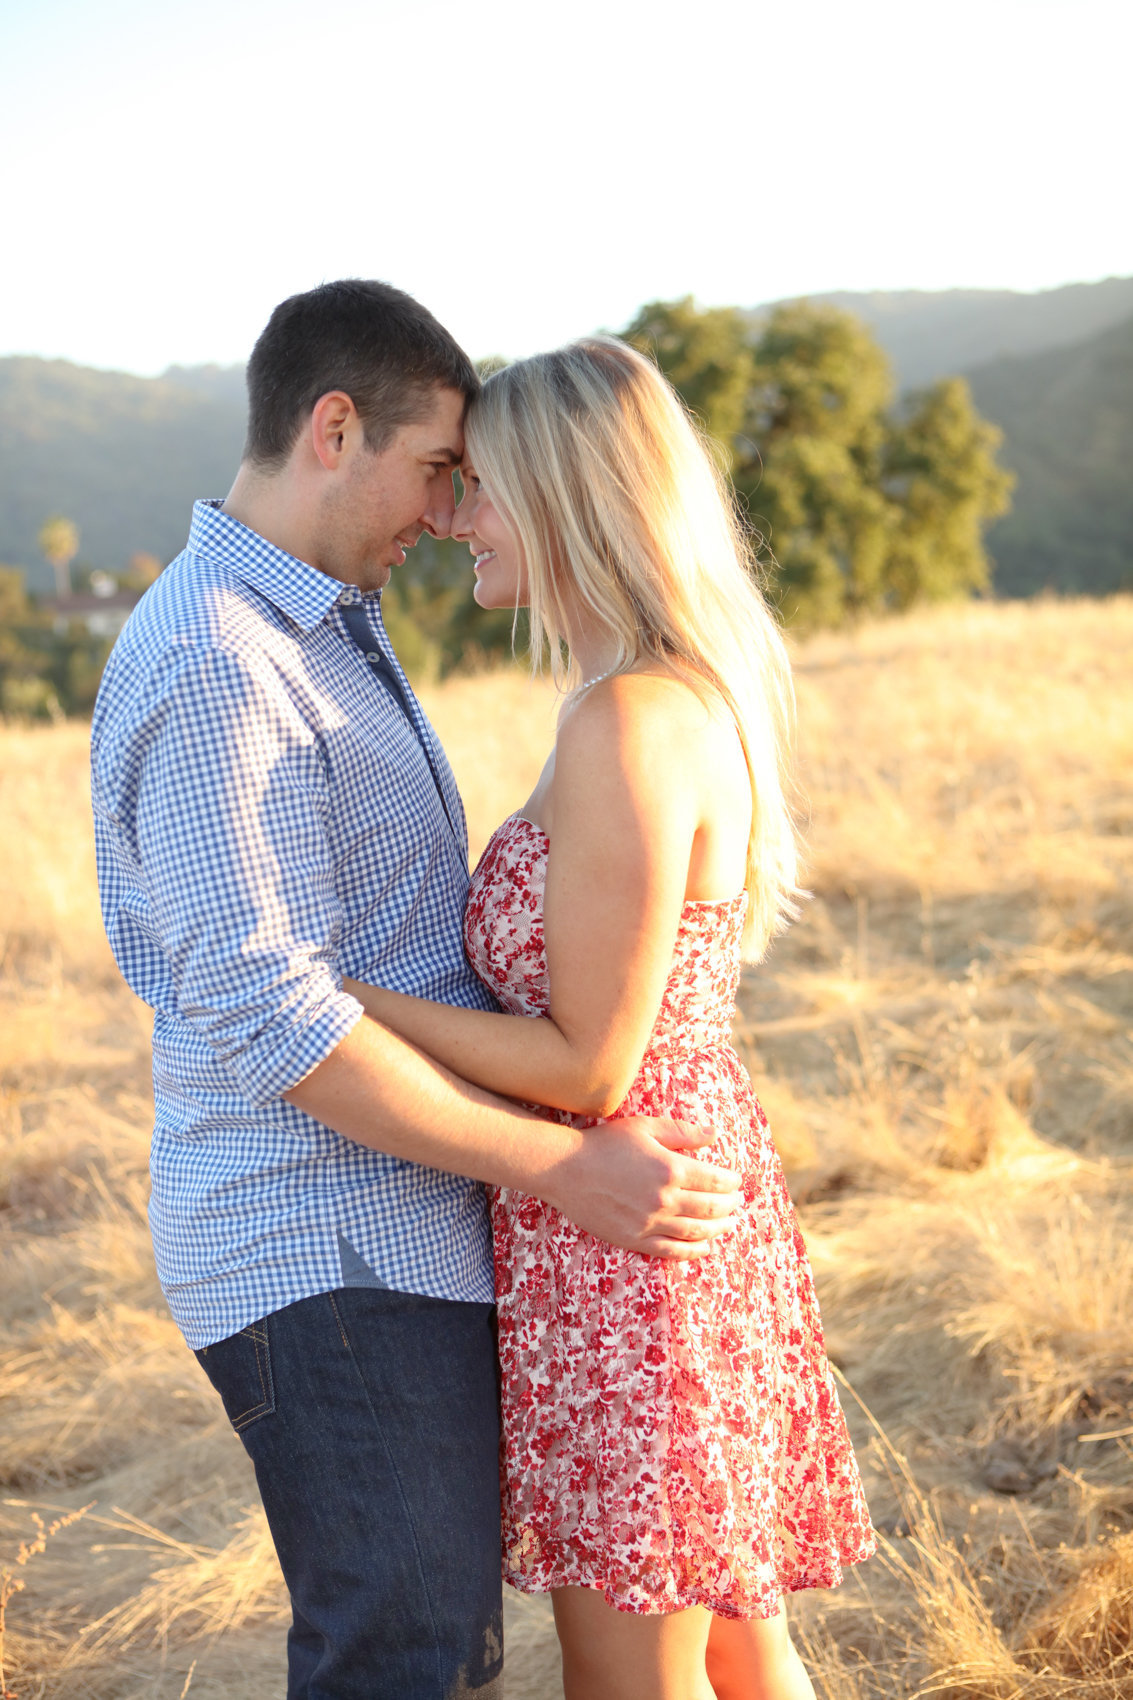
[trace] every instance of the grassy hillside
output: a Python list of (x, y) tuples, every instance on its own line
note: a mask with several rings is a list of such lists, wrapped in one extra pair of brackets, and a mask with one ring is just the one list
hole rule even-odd
[(1019, 474), (1011, 512), (989, 532), (988, 545), (995, 562), (995, 586), (1003, 594), (1020, 597), (1050, 586), (1064, 592), (1106, 593), (1133, 585), (1133, 316), (1082, 344), (1024, 358), (1003, 359), (970, 372), (969, 380), (978, 410), (1003, 428), (1005, 437), (1001, 460)]
[(244, 400), (207, 379), (145, 379), (29, 357), (0, 359), (0, 562), (30, 569), (30, 587), (48, 590), (52, 578), (38, 551), (37, 534), (46, 517), (61, 512), (76, 522), (81, 534), (80, 562), (111, 570), (124, 570), (133, 552), (146, 551), (167, 562), (184, 546), (192, 501), (202, 495), (223, 495), (230, 486), (243, 442)]
[[(1133, 895), (1133, 675), (1133, 598), (1102, 602), (978, 605), (815, 639), (798, 651), (802, 778), (809, 801), (809, 902), (802, 920), (743, 982), (737, 1037), (770, 1113), (799, 1208), (884, 1550), (838, 1593), (796, 1599), (791, 1610), (823, 1700), (1122, 1700), (1133, 1688)], [(19, 1700), (266, 1700), (280, 1691), (285, 1607), (247, 1462), (157, 1293), (144, 1217), (149, 1099), (146, 1015), (120, 983), (100, 935), (91, 868), (82, 726), (0, 731), (0, 800), (9, 829), (0, 843), (0, 1247), (7, 1282), (0, 1356), (0, 1567), (28, 1586), (8, 1601), (4, 1675)], [(439, 686), (426, 700), (463, 780), (475, 843), (527, 793), (547, 747), (551, 701), (513, 674)], [(538, 1601), (509, 1602), (509, 1700), (557, 1700), (549, 1618)], [(91, 1508), (18, 1563), (35, 1523)]]

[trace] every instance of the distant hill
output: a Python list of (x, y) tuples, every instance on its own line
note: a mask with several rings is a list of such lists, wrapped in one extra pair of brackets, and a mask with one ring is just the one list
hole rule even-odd
[(242, 370), (211, 367), (173, 370), (158, 380), (22, 356), (0, 359), (0, 563), (26, 567), (30, 589), (48, 589), (52, 577), (37, 548), (37, 534), (45, 518), (59, 512), (75, 521), (82, 537), (78, 563), (115, 570), (124, 568), (133, 552), (146, 550), (166, 562), (183, 547), (194, 497), (227, 493), (242, 449), (245, 410)]
[[(1006, 432), (1002, 459), (1020, 475), (1012, 512), (988, 534), (997, 590), (1021, 596), (1046, 587), (1102, 593), (1133, 582), (1133, 300), (1133, 277), (1027, 295), (1006, 291), (829, 295), (821, 298), (863, 316), (891, 355), (906, 389), (961, 370), (969, 377), (978, 409)], [(0, 563), (27, 568), (30, 588), (48, 591), (53, 580), (36, 546), (39, 528), (49, 515), (62, 512), (80, 527), (79, 564), (121, 571), (138, 550), (169, 560), (183, 547), (193, 498), (227, 492), (242, 448), (245, 405), (241, 367), (171, 368), (158, 380), (22, 356), (0, 359)]]
[[(807, 298), (850, 311), (865, 321), (890, 357), (901, 389), (921, 387), (937, 378), (961, 373), (1003, 356), (1038, 353), (1079, 342), (1133, 316), (1133, 278), (1111, 278), (1094, 284), (1076, 284), (1032, 294), (1007, 290), (973, 290), (874, 292), (833, 292)], [(755, 308), (750, 315), (755, 321), (769, 309)]]
[(224, 403), (236, 405), (243, 412), (246, 402), (245, 369), (242, 365), (223, 366), (208, 364), (190, 367), (171, 365), (162, 375), (162, 381), (181, 389), (188, 389), (201, 396)]
[(988, 548), (995, 561), (994, 584), (1001, 593), (1018, 597), (1046, 588), (1095, 594), (1133, 587), (1133, 322), (1133, 317), (1079, 344), (1036, 355), (996, 360), (967, 374), (977, 409), (1006, 432), (1001, 459), (1019, 474), (1012, 511), (988, 532)]

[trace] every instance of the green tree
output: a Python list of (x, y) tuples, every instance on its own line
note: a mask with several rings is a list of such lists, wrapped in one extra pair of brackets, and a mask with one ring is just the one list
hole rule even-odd
[(845, 615), (876, 605), (884, 578), (890, 515), (881, 487), (885, 437), (884, 416), (894, 390), (887, 359), (859, 320), (833, 309), (794, 304), (774, 311), (753, 349), (754, 376), (745, 416), (744, 439), (734, 476), (751, 524), (773, 550), (784, 615), (813, 624), (834, 624)]
[(1015, 477), (994, 462), (1004, 434), (976, 414), (966, 381), (952, 377), (910, 398), (906, 412), (890, 422), (886, 459), (886, 491), (897, 511), (887, 571), (889, 597), (899, 608), (920, 600), (942, 600), (961, 592), (987, 588), (989, 563), (983, 546), (984, 524), (1008, 510)]
[(644, 308), (624, 334), (638, 346), (649, 349), (686, 401), (724, 441), (735, 486), (753, 534), (773, 551), (775, 576), (784, 616), (810, 625), (833, 624), (848, 616), (969, 591), (987, 583), (982, 533), (986, 521), (1004, 511), (1011, 480), (994, 462), (999, 433), (979, 419), (960, 380), (947, 380), (894, 414), (892, 376), (885, 356), (861, 321), (834, 308), (794, 302), (774, 310), (753, 336), (733, 309), (699, 312), (688, 299)]
[(46, 645), (46, 676), (64, 714), (86, 716), (92, 712), (102, 674), (112, 646), (112, 639), (91, 634), (81, 620), (69, 620), (62, 631), (53, 630)]
[(0, 631), (5, 632), (30, 618), (31, 607), (26, 590), (26, 575), (22, 569), (9, 566), (0, 566)]
[(641, 351), (652, 354), (689, 407), (730, 456), (737, 438), (742, 433), (753, 377), (753, 360), (745, 322), (736, 308), (697, 309), (690, 295), (672, 303), (655, 302), (643, 307), (621, 335)]
[(26, 593), (24, 572), (20, 569), (4, 566), (0, 570), (0, 715), (25, 719), (58, 719), (63, 713), (57, 690), (49, 676), (48, 646), (50, 635), (46, 623), (32, 605)]
[(0, 566), (0, 714), (11, 717), (55, 720), (67, 714), (87, 714), (91, 711), (111, 644), (109, 639), (91, 634), (82, 620), (65, 618), (37, 607), (27, 596), (22, 571)]
[(79, 549), (79, 530), (72, 521), (62, 516), (56, 515), (46, 520), (38, 532), (38, 542), (40, 550), (54, 570), (57, 596), (62, 599), (70, 594), (69, 566)]

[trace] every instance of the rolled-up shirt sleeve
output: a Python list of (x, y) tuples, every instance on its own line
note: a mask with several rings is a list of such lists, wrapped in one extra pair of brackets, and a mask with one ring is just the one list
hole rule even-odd
[(140, 883), (149, 904), (149, 925), (167, 957), (177, 1014), (200, 1034), (249, 1101), (266, 1105), (305, 1077), (338, 1046), (362, 1015), (361, 1005), (342, 990), (338, 966), (342, 921), (327, 830), (328, 791), (319, 736), (265, 659), (254, 662), (221, 649), (186, 649), (170, 660), (139, 726), (133, 758), (132, 836)]

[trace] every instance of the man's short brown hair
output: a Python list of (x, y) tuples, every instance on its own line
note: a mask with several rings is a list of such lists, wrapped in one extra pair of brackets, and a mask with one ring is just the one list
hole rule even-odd
[(346, 278), (288, 298), (275, 309), (252, 352), (246, 371), (250, 415), (243, 458), (261, 467), (276, 468), (286, 460), (319, 396), (338, 389), (351, 397), (363, 425), (365, 442), (372, 451), (383, 448), (398, 428), (426, 412), (430, 394), (437, 386), (457, 390), (469, 398), (480, 388), (473, 363), (439, 322), (412, 297), (384, 282)]

